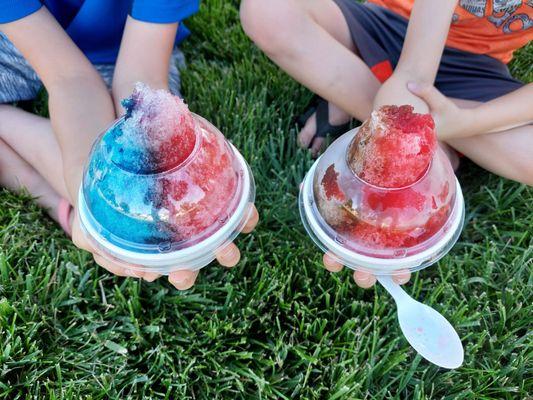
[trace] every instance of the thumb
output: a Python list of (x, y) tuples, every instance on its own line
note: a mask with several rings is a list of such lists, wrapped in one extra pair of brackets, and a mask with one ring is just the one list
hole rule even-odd
[(81, 229), (78, 213), (75, 211), (74, 217), (72, 223), (72, 233), (71, 237), (74, 244), (77, 247), (92, 253), (96, 252), (92, 245), (87, 239), (84, 232)]
[(440, 108), (446, 104), (447, 98), (439, 91), (432, 85), (425, 83), (421, 83), (412, 81), (407, 83), (407, 87), (411, 92), (425, 101), (428, 105), (430, 109), (435, 110)]

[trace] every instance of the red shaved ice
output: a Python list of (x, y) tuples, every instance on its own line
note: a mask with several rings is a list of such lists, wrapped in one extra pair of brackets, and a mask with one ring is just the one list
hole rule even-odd
[(322, 181), (322, 185), (327, 199), (330, 200), (333, 198), (340, 201), (345, 201), (345, 196), (337, 181), (338, 177), (338, 173), (335, 170), (334, 165), (330, 165), (326, 171), (324, 177)]
[[(236, 205), (234, 197), (238, 183), (238, 178), (231, 148), (229, 148), (224, 138), (215, 128), (200, 117), (196, 117), (201, 128), (200, 145), (191, 161), (187, 166), (185, 174), (177, 174), (169, 183), (169, 195), (164, 202), (170, 212), (172, 224), (178, 228), (180, 234), (186, 238), (190, 238), (215, 226), (232, 214)], [(181, 190), (184, 186), (189, 188), (183, 197)], [(177, 192), (181, 196), (170, 195)]]
[(371, 118), (362, 125), (350, 146), (348, 150), (348, 159), (349, 165), (353, 172), (363, 180), (373, 185), (385, 188), (398, 188), (407, 186), (417, 181), (425, 172), (432, 158), (437, 146), (434, 121), (429, 114), (414, 114), (412, 106), (405, 105), (403, 106), (384, 106), (372, 113)]
[[(431, 238), (444, 226), (451, 212), (452, 195), (450, 183), (455, 178), (445, 155), (438, 148), (433, 119), (430, 115), (415, 114), (411, 106), (386, 106), (373, 113), (371, 118), (363, 124), (353, 138), (331, 153), (323, 155), (325, 163), (317, 172), (313, 188), (318, 209), (325, 222), (339, 235), (346, 246), (371, 254), (370, 249), (399, 249), (413, 247)], [(343, 148), (346, 153), (339, 153)]]

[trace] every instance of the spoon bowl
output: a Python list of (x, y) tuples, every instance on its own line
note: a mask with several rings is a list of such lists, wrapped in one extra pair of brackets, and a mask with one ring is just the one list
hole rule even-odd
[(462, 365), (464, 358), (464, 350), (458, 334), (446, 318), (432, 308), (413, 299), (389, 276), (377, 276), (378, 280), (394, 299), (398, 310), (398, 320), (402, 331), (409, 344), (423, 357), (434, 364), (447, 369), (455, 369)]

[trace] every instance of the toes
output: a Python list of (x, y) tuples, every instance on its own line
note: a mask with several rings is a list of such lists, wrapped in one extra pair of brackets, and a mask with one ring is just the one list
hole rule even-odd
[(308, 149), (316, 133), (316, 123), (315, 114), (313, 114), (306, 123), (304, 127), (298, 135), (298, 144), (301, 148)]
[(366, 289), (371, 287), (376, 283), (376, 279), (375, 276), (369, 273), (361, 271), (355, 271), (353, 275), (354, 280), (359, 287)]
[(170, 283), (178, 290), (186, 290), (191, 288), (194, 284), (197, 278), (199, 271), (180, 270), (182, 271), (177, 271), (170, 274), (168, 278)]
[(338, 272), (342, 270), (343, 269), (343, 265), (339, 262), (329, 253), (325, 253), (323, 257), (323, 262), (324, 266), (328, 271), (333, 272)]
[(314, 157), (318, 156), (322, 148), (325, 139), (322, 137), (315, 137), (313, 141), (313, 143), (310, 150), (313, 156)]

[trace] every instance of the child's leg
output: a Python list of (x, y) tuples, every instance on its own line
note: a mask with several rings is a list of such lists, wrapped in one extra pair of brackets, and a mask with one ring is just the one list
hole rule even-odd
[[(528, 125), (497, 133), (487, 134), (466, 138), (451, 140), (447, 143), (462, 153), (480, 166), (498, 175), (529, 185), (533, 185), (533, 164), (532, 160), (533, 142), (533, 125)], [(452, 99), (459, 107), (474, 107), (480, 103), (476, 102), (464, 100)]]
[[(363, 120), (367, 118), (372, 108), (372, 103), (380, 84), (366, 65), (358, 56), (345, 19), (337, 5), (331, 0), (274, 0), (267, 2), (260, 0), (243, 0), (241, 4), (241, 20), (245, 31), (258, 46), (277, 64), (299, 82), (356, 118)], [(483, 135), (465, 139), (450, 141), (450, 145), (490, 171), (514, 180), (531, 184), (532, 177), (531, 166), (531, 150), (533, 146), (532, 126), (526, 126), (500, 133)], [(479, 103), (453, 99), (460, 107), (473, 106)], [(313, 136), (314, 128), (309, 137)], [(301, 133), (306, 133), (306, 127)]]
[(0, 105), (0, 139), (7, 143), (17, 154), (39, 173), (57, 193), (64, 197), (68, 197), (63, 176), (63, 169), (60, 149), (57, 141), (55, 137), (49, 120), (14, 107), (7, 105)]
[(15, 191), (26, 189), (30, 194), (36, 198), (37, 203), (48, 211), (52, 218), (58, 221), (58, 207), (61, 197), (46, 181), (40, 174), (25, 161), (8, 145), (4, 141), (0, 139), (0, 186)]
[(532, 160), (533, 142), (533, 125), (528, 125), (511, 129), (503, 132), (481, 135), (469, 138), (458, 139), (449, 141), (449, 144), (457, 150), (464, 154), (478, 165), (498, 175), (529, 185), (533, 186), (533, 164)]
[[(338, 123), (347, 121), (349, 117), (347, 113), (361, 120), (367, 119), (371, 111), (373, 100), (380, 84), (368, 67), (357, 55), (346, 20), (338, 6), (331, 0), (274, 0), (266, 2), (262, 0), (243, 0), (241, 4), (241, 20), (245, 31), (256, 44), (277, 64), (295, 79), (311, 90), (346, 112), (343, 113), (330, 106), (331, 123)], [(301, 132), (300, 142), (306, 147), (314, 134), (315, 128), (310, 125)]]

